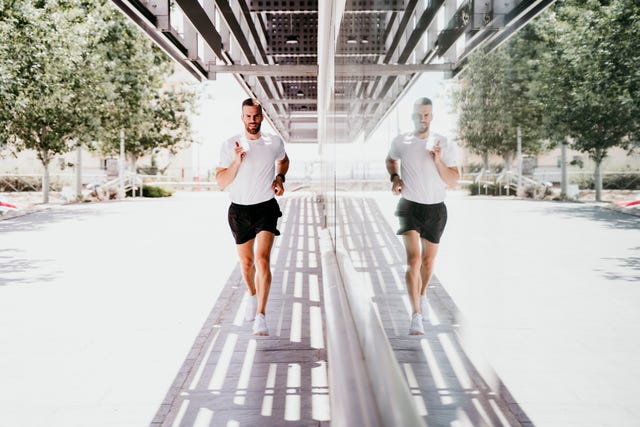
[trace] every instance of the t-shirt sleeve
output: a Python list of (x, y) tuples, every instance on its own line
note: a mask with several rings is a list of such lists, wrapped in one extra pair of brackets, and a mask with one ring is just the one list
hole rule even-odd
[(278, 150), (276, 154), (276, 160), (278, 160), (279, 161), (284, 159), (286, 155), (286, 152), (284, 142), (281, 138), (277, 138), (279, 139), (279, 143)]
[(399, 150), (398, 149), (397, 138), (394, 138), (391, 143), (389, 150), (388, 155), (391, 159), (398, 160), (400, 156)]
[(221, 144), (219, 159), (217, 167), (222, 168), (228, 168), (232, 164), (234, 151), (230, 149), (228, 139)]

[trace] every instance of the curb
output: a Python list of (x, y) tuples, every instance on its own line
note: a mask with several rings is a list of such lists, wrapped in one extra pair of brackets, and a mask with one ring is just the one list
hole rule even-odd
[(606, 202), (579, 202), (585, 205), (591, 206), (602, 209), (612, 211), (623, 213), (628, 215), (640, 217), (640, 208), (632, 208), (617, 206), (614, 204)]
[(44, 205), (40, 206), (32, 206), (25, 208), (18, 208), (13, 210), (7, 211), (0, 215), (0, 222), (6, 220), (20, 217), (28, 215), (37, 212), (49, 209), (56, 205)]

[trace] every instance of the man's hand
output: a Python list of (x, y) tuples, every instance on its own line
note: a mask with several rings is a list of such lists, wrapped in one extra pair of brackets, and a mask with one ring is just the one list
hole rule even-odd
[(235, 141), (235, 159), (240, 162), (243, 160), (247, 153), (244, 149), (239, 143), (238, 141)]
[(434, 161), (440, 160), (441, 158), (441, 152), (440, 141), (437, 141), (435, 144), (429, 151)]
[(274, 180), (272, 184), (272, 188), (276, 196), (282, 196), (284, 193), (284, 188), (282, 180), (278, 175)]
[(399, 176), (395, 176), (392, 185), (392, 192), (397, 195), (401, 194), (401, 193), (403, 186), (403, 182), (400, 178)]
[(457, 166), (447, 166), (442, 159), (441, 154), (442, 149), (440, 145), (440, 141), (437, 141), (433, 148), (429, 151), (433, 159), (439, 174), (442, 179), (446, 184), (448, 188), (454, 188), (457, 184), (460, 175)]

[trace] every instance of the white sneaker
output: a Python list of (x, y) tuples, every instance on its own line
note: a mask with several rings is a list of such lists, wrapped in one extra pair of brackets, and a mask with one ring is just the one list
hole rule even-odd
[(420, 308), (421, 314), (423, 318), (423, 321), (426, 321), (428, 318), (428, 302), (426, 296), (427, 295), (420, 295)]
[(247, 300), (245, 303), (245, 321), (252, 321), (255, 319), (257, 308), (257, 297), (255, 294), (251, 297), (247, 292)]
[(414, 313), (412, 316), (410, 325), (409, 334), (410, 335), (424, 335), (423, 318), (421, 314), (419, 313)]
[(264, 314), (260, 313), (255, 316), (254, 324), (253, 325), (253, 334), (259, 336), (267, 336), (269, 335), (265, 317)]

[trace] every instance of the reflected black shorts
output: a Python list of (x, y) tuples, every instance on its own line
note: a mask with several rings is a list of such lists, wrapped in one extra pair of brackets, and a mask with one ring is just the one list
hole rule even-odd
[(399, 217), (399, 221), (400, 227), (396, 234), (401, 235), (410, 230), (416, 230), (422, 238), (432, 243), (438, 244), (439, 243), (447, 221), (447, 210), (444, 202), (433, 204), (422, 204), (414, 202), (401, 198), (396, 209), (395, 215)]
[(268, 231), (277, 236), (281, 234), (277, 229), (277, 219), (283, 215), (275, 198), (264, 202), (253, 205), (243, 205), (232, 203), (228, 210), (228, 222), (236, 244), (242, 244), (255, 238), (258, 232), (263, 231)]

